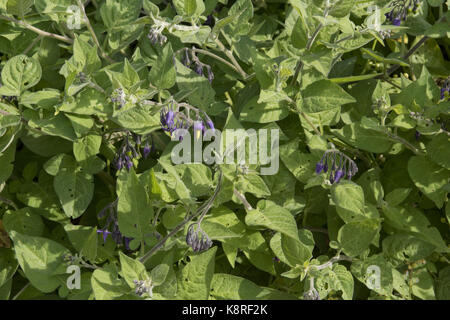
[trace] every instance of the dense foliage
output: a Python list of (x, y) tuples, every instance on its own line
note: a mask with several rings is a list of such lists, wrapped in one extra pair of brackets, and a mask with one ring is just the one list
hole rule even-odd
[[(0, 298), (5, 299), (426, 299), (450, 299), (449, 233), (450, 147), (450, 17), (448, 0), (112, 0), (0, 0)], [(170, 155), (192, 132), (194, 140), (227, 129), (268, 129), (279, 132), (279, 164), (276, 174), (261, 174), (266, 163), (220, 163), (216, 161), (175, 164)], [(229, 138), (218, 141), (230, 148)]]

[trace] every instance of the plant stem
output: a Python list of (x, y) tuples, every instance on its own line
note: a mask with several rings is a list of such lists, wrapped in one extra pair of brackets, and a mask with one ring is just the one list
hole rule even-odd
[(315, 266), (311, 266), (319, 270), (320, 270), (324, 269), (328, 267), (331, 267), (333, 263), (340, 261), (352, 261), (352, 258), (343, 255), (339, 255), (332, 258), (328, 261), (321, 265)]
[[(425, 36), (415, 44), (403, 57), (404, 60), (406, 60), (421, 46), (425, 43), (428, 38), (429, 37)], [(386, 71), (388, 76), (397, 70), (400, 66), (401, 65), (395, 65)]]
[(425, 154), (413, 145), (403, 138), (400, 137), (386, 130), (385, 132), (388, 137), (392, 140), (398, 142), (402, 144), (407, 148), (411, 150), (415, 155), (425, 155)]
[(18, 208), (16, 204), (11, 200), (4, 197), (0, 196), (0, 201), (3, 202), (12, 207), (16, 210), (18, 210)]
[(91, 34), (92, 37), (95, 44), (98, 48), (101, 54), (101, 56), (107, 60), (111, 63), (112, 63), (116, 62), (110, 58), (104, 51), (101, 46), (99, 42), (87, 16), (85, 10), (85, 8), (81, 0), (77, 0), (78, 7), (79, 7), (83, 15), (88, 29)]
[(232, 51), (227, 49), (223, 44), (217, 37), (215, 40), (215, 42), (219, 48), (230, 60), (234, 66), (237, 72), (241, 75), (243, 79), (246, 79), (248, 76), (241, 67), (237, 61), (234, 57)]
[(227, 65), (233, 69), (237, 72), (240, 73), (238, 69), (233, 64), (229, 62), (217, 55), (206, 50), (194, 48), (195, 49), (190, 49), (194, 52), (196, 52), (202, 54), (207, 55)]
[(301, 115), (310, 126), (315, 132), (317, 135), (322, 136), (321, 132), (318, 130), (312, 122), (310, 118), (302, 111), (297, 109), (297, 106), (294, 100), (290, 99), (289, 98), (289, 103), (295, 108), (291, 108), (291, 110)]
[(164, 245), (166, 241), (180, 230), (189, 222), (199, 215), (204, 215), (209, 210), (221, 187), (222, 179), (222, 172), (219, 166), (219, 175), (217, 185), (213, 195), (209, 198), (205, 204), (199, 207), (195, 213), (189, 217), (186, 218), (161, 240), (149, 251), (138, 260), (143, 263), (147, 260), (158, 250)]
[(73, 40), (70, 38), (42, 30), (31, 25), (24, 21), (20, 21), (13, 18), (2, 15), (0, 15), (0, 19), (3, 20), (9, 21), (20, 25), (28, 29), (29, 30), (34, 32), (42, 36), (47, 37), (53, 38), (67, 43), (72, 44)]
[(26, 289), (28, 288), (28, 285), (29, 287), (31, 283), (29, 282), (12, 298), (12, 300), (16, 300), (25, 290)]
[[(324, 26), (321, 22), (319, 24), (314, 32), (308, 40), (305, 48), (307, 52), (308, 51), (310, 50), (318, 35), (321, 30)], [(297, 80), (299, 74), (303, 68), (304, 64), (301, 60), (299, 60), (296, 66), (295, 72), (293, 77), (291, 81), (291, 85), (293, 85)], [(327, 18), (330, 7), (326, 7), (324, 11), (324, 18)]]
[(237, 198), (239, 198), (244, 205), (245, 209), (248, 211), (253, 210), (253, 208), (247, 200), (245, 196), (246, 195), (241, 194), (238, 190), (234, 189), (233, 188), (233, 192)]

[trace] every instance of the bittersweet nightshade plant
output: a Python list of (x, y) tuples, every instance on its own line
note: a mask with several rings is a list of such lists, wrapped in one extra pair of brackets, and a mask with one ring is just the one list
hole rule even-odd
[[(441, 0), (279, 0), (275, 1), (135, 0), (32, 0), (0, 1), (0, 299), (110, 299), (133, 300), (194, 299), (417, 300), (450, 299), (450, 201), (450, 119), (449, 2)], [(79, 274), (81, 288), (72, 285)]]

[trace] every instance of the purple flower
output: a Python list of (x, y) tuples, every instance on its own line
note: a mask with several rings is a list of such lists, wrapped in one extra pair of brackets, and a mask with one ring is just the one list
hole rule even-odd
[(214, 80), (214, 75), (210, 66), (207, 66), (207, 77), (209, 82), (212, 83), (213, 78)]
[(131, 159), (127, 156), (125, 156), (126, 162), (126, 166), (128, 171), (129, 170), (133, 167), (133, 163)]
[(146, 160), (151, 151), (151, 148), (147, 140), (145, 147), (143, 149), (143, 155)]
[(344, 171), (342, 169), (338, 169), (336, 172), (335, 176), (334, 177), (335, 182), (338, 183), (340, 180), (344, 175)]
[(319, 162), (316, 165), (315, 173), (318, 174), (320, 174), (324, 168), (324, 167), (323, 163)]
[(169, 110), (166, 115), (165, 119), (166, 123), (170, 126), (171, 125), (173, 125), (174, 121), (174, 112), (171, 110)]
[(97, 233), (101, 233), (103, 236), (103, 240), (105, 243), (108, 235), (112, 233), (111, 232), (105, 229), (106, 230), (99, 229), (98, 228)]
[(213, 123), (211, 119), (207, 119), (206, 122), (209, 128), (214, 132), (215, 128)]
[(392, 22), (394, 24), (392, 25), (399, 26), (401, 25), (401, 19), (399, 18), (394, 18)]
[(124, 237), (124, 240), (126, 249), (130, 251), (131, 250), (129, 246), (130, 241), (134, 238)]
[[(319, 175), (322, 171), (328, 174), (328, 180), (329, 180), (331, 184), (335, 183), (339, 183), (342, 178), (346, 176), (350, 179), (355, 175), (358, 169), (354, 161), (336, 149), (326, 150), (320, 161), (316, 164), (315, 173)], [(329, 161), (331, 166), (329, 173), (328, 172)]]
[(203, 66), (199, 64), (197, 64), (195, 68), (195, 72), (200, 75), (203, 75)]

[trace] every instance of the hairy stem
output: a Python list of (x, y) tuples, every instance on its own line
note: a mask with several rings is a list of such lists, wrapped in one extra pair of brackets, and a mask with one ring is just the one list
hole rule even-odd
[(0, 196), (0, 201), (3, 202), (12, 207), (16, 210), (18, 210), (18, 208), (16, 204), (11, 200), (2, 196)]
[(215, 42), (219, 48), (230, 60), (234, 66), (237, 72), (241, 75), (243, 79), (246, 79), (248, 76), (245, 72), (241, 67), (235, 58), (231, 50), (228, 50), (218, 38), (217, 39), (216, 37)]
[(246, 195), (241, 194), (238, 190), (234, 189), (233, 188), (233, 192), (238, 199), (242, 202), (244, 206), (247, 211), (252, 210), (253, 210), (253, 208), (247, 200), (245, 196)]
[(105, 53), (100, 44), (93, 29), (87, 16), (85, 10), (85, 8), (81, 0), (77, 0), (78, 7), (79, 7), (82, 13), (88, 29), (92, 37), (95, 44), (98, 48), (101, 54), (101, 56), (107, 60), (111, 63), (114, 63), (114, 60), (113, 60)]
[(186, 218), (179, 224), (168, 234), (161, 240), (149, 251), (138, 260), (143, 263), (144, 263), (157, 251), (164, 246), (165, 242), (179, 231), (189, 222), (195, 218), (201, 215), (203, 216), (209, 210), (221, 187), (222, 177), (222, 172), (219, 166), (219, 176), (217, 185), (214, 193), (208, 200), (204, 205), (200, 206), (194, 214)]
[(202, 54), (207, 55), (225, 64), (236, 71), (236, 72), (240, 73), (240, 72), (236, 67), (236, 66), (229, 62), (217, 55), (206, 50), (196, 48), (191, 50), (194, 52), (196, 52)]
[(42, 30), (31, 25), (24, 21), (17, 20), (13, 18), (2, 15), (0, 15), (0, 19), (3, 20), (9, 21), (20, 25), (28, 29), (29, 30), (34, 32), (42, 36), (47, 37), (53, 38), (67, 43), (72, 44), (73, 40), (70, 38)]

